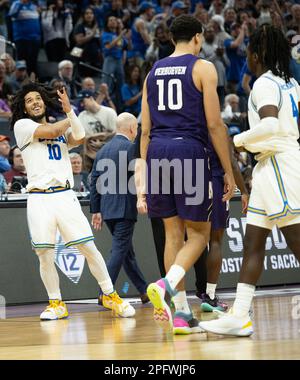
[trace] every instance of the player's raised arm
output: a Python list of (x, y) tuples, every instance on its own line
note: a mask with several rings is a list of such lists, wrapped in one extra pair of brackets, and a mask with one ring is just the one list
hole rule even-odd
[(59, 101), (60, 101), (64, 112), (65, 112), (70, 123), (71, 128), (71, 132), (68, 136), (68, 142), (72, 145), (78, 145), (84, 142), (85, 135), (85, 131), (80, 121), (73, 110), (72, 109), (67, 93), (65, 88), (63, 86), (62, 90), (58, 90), (57, 93), (59, 97)]
[(34, 138), (53, 139), (60, 136), (64, 134), (70, 126), (70, 122), (68, 119), (64, 119), (55, 123), (49, 124), (42, 124), (36, 128), (36, 129), (33, 136)]

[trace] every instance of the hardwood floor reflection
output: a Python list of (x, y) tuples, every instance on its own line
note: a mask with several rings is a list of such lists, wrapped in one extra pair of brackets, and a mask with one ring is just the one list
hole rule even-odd
[[(156, 325), (152, 319), (152, 307), (145, 307), (138, 308), (135, 319), (112, 318), (110, 311), (72, 313), (68, 320), (48, 322), (40, 322), (38, 317), (10, 318), (0, 321), (0, 359), (115, 359), (186, 360), (215, 359), (300, 359), (300, 295), (297, 299), (290, 296), (278, 296), (255, 299), (253, 316), (255, 333), (249, 338), (231, 338), (209, 334), (195, 334), (188, 336), (175, 336), (162, 332)], [(193, 310), (199, 319), (212, 319), (212, 314), (200, 314), (199, 304), (193, 303)]]

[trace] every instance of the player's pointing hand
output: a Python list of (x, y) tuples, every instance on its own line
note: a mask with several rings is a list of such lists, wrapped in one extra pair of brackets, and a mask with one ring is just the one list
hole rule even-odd
[(63, 89), (57, 90), (58, 97), (59, 95), (59, 100), (62, 105), (63, 110), (66, 114), (67, 113), (71, 112), (72, 109), (71, 106), (67, 93), (65, 87), (61, 88)]

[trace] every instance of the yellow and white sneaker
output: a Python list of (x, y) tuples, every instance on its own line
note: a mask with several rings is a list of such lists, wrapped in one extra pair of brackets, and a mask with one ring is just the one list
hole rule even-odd
[(229, 335), (234, 336), (245, 337), (249, 336), (253, 333), (253, 329), (252, 322), (249, 316), (241, 317), (236, 317), (233, 313), (231, 308), (228, 313), (224, 313), (218, 312), (219, 315), (221, 315), (219, 319), (204, 322), (200, 322), (199, 326), (206, 331), (209, 332), (222, 335)]
[(42, 321), (53, 320), (63, 319), (68, 317), (68, 311), (66, 306), (64, 302), (60, 300), (49, 300), (49, 304), (45, 310), (41, 313), (40, 318)]
[(116, 291), (114, 291), (114, 292), (108, 295), (103, 294), (102, 299), (102, 306), (108, 309), (111, 309), (114, 315), (126, 318), (129, 317), (133, 317), (135, 314), (135, 309), (127, 302), (120, 298)]

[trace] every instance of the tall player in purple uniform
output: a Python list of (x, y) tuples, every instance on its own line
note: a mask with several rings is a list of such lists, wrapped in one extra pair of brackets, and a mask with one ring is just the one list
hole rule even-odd
[[(228, 144), (224, 144), (228, 137), (221, 118), (217, 90), (217, 74), (213, 64), (197, 58), (203, 40), (201, 23), (192, 16), (182, 15), (174, 20), (170, 29), (175, 47), (174, 53), (168, 57), (156, 62), (145, 81), (143, 89), (142, 116), (141, 159), (147, 160), (149, 189), (159, 187), (159, 194), (150, 193), (146, 195), (142, 188), (138, 189), (138, 202), (139, 210), (147, 210), (150, 217), (163, 217), (166, 235), (164, 262), (167, 273), (165, 278), (149, 285), (147, 292), (154, 307), (154, 319), (167, 329), (173, 328), (174, 334), (199, 332), (198, 322), (194, 319), (187, 301), (184, 284), (184, 277), (186, 273), (199, 257), (209, 240), (211, 226), (209, 221), (212, 203), (212, 192), (211, 175), (206, 148), (208, 141), (208, 130), (215, 149), (224, 168), (226, 187), (223, 202), (229, 201), (233, 194), (235, 186), (230, 159)], [(183, 170), (179, 173), (175, 169), (168, 173), (160, 170), (158, 183), (153, 181), (154, 176), (150, 176), (155, 160), (164, 160), (170, 162), (177, 160), (181, 165)], [(179, 195), (177, 185), (184, 182), (188, 177), (192, 179), (192, 184), (196, 191), (202, 186), (202, 202), (191, 203), (191, 195), (185, 185)], [(166, 296), (172, 296), (175, 305), (174, 326), (171, 312), (166, 300)], [(164, 194), (162, 187), (170, 184), (170, 194)], [(182, 175), (182, 180), (176, 181), (178, 173)], [(197, 168), (199, 161), (203, 166), (201, 171)], [(189, 239), (184, 243), (185, 230)], [(187, 162), (191, 163), (189, 169), (184, 168)]]

